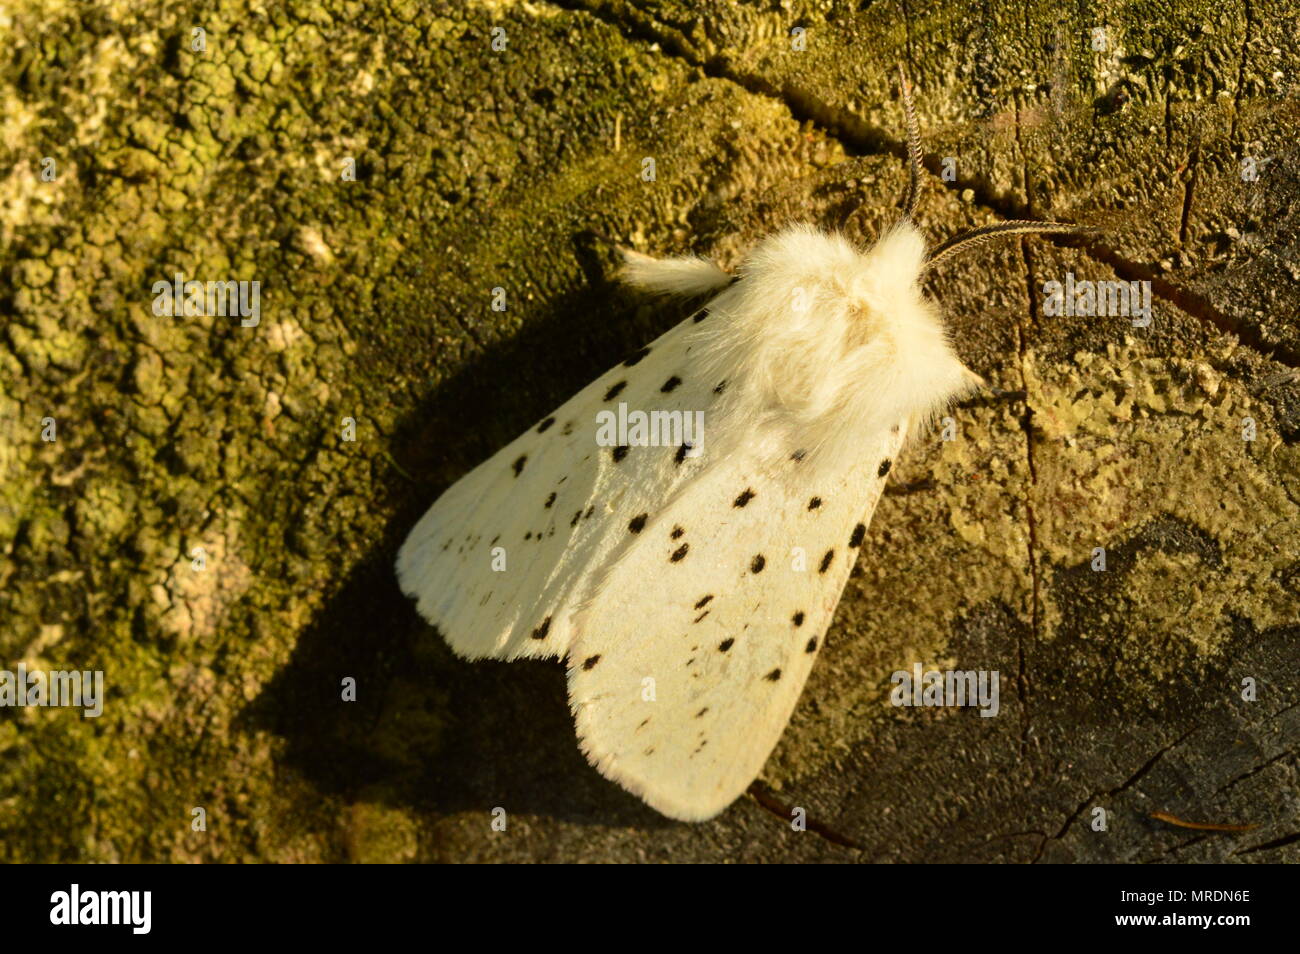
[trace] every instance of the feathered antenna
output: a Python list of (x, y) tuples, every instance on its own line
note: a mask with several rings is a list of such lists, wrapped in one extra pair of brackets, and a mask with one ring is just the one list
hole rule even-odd
[(966, 247), (977, 245), (996, 237), (1021, 234), (1054, 234), (1084, 236), (1098, 234), (1101, 230), (1094, 226), (1031, 220), (1012, 220), (1004, 222), (981, 226), (959, 234), (949, 239), (928, 253), (923, 267), (928, 270), (941, 261)]
[(908, 143), (907, 142), (910, 175), (908, 187), (903, 200), (903, 219), (912, 223), (920, 192), (923, 170), (919, 128), (911, 93), (911, 87), (902, 63), (898, 62), (898, 68), (902, 96), (906, 119)]
[[(1024, 234), (1053, 234), (1083, 236), (1098, 234), (1100, 229), (1090, 226), (1031, 220), (1012, 220), (1005, 222), (982, 226), (956, 235), (928, 253), (924, 266), (926, 270), (958, 251), (1000, 236)], [(907, 148), (910, 174), (908, 186), (903, 198), (903, 220), (914, 223), (914, 213), (919, 197), (923, 173), (923, 168), (919, 129), (912, 97), (911, 85), (901, 61), (897, 64), (907, 127)]]

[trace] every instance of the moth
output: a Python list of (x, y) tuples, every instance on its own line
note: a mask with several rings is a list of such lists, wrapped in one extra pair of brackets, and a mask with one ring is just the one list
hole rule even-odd
[[(1067, 223), (1009, 221), (964, 232), (930, 252), (912, 220), (924, 171), (910, 87), (900, 68), (911, 172), (899, 222), (867, 249), (808, 225), (792, 225), (760, 242), (732, 275), (698, 256), (658, 260), (627, 250), (620, 276), (637, 289), (702, 300), (694, 314), (604, 374), (447, 490), (409, 533), (395, 563), (400, 586), (458, 655), (468, 659), (565, 658), (570, 703), (582, 752), (600, 772), (670, 818), (699, 821), (720, 813), (753, 782), (782, 734), (820, 649), (889, 473), (910, 435), (923, 432), (937, 413), (984, 382), (957, 357), (940, 314), (919, 288), (922, 274), (955, 252), (997, 235), (1086, 232)], [(703, 428), (689, 440), (649, 440), (632, 425), (601, 441), (601, 422), (630, 409), (667, 421), (702, 414)]]

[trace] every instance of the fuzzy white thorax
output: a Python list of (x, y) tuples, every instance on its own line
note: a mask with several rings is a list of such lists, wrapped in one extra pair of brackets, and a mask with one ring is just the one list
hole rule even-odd
[[(842, 467), (866, 437), (905, 421), (912, 432), (925, 428), (954, 399), (983, 382), (959, 360), (938, 310), (923, 296), (919, 284), (926, 246), (916, 228), (903, 222), (863, 253), (841, 236), (804, 225), (792, 226), (760, 243), (739, 268), (740, 281), (718, 294), (709, 305), (709, 317), (692, 332), (708, 374), (727, 383), (712, 431), (729, 442), (762, 432), (773, 445), (773, 453), (792, 447), (807, 452), (810, 466)], [(685, 265), (668, 263), (659, 282), (649, 261), (637, 261), (638, 278), (643, 285), (664, 287)], [(724, 456), (730, 448), (715, 443), (713, 451)]]

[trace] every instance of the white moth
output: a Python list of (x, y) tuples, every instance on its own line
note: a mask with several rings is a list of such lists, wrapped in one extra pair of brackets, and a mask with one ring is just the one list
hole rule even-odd
[[(903, 220), (865, 253), (841, 236), (795, 225), (763, 241), (732, 276), (698, 257), (657, 260), (627, 251), (621, 277), (637, 287), (666, 294), (711, 297), (693, 315), (615, 367), (447, 490), (412, 530), (396, 559), (400, 585), (456, 653), (468, 659), (567, 658), (570, 701), (582, 750), (597, 769), (669, 817), (703, 821), (724, 809), (753, 782), (783, 731), (824, 638), (893, 462), (906, 441), (952, 400), (983, 383), (956, 356), (940, 316), (918, 287), (923, 269), (961, 244), (1001, 233), (1081, 231), (1056, 223), (1008, 222), (961, 235), (930, 255), (911, 218), (920, 182), (920, 150), (907, 82), (903, 77), (912, 167)], [(599, 416), (623, 403), (632, 410), (704, 414), (701, 445), (647, 446), (629, 431), (620, 447), (598, 443)]]

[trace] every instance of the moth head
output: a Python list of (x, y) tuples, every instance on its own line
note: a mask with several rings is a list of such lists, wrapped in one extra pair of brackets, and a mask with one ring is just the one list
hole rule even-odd
[(940, 316), (921, 294), (920, 283), (925, 273), (961, 251), (998, 237), (1039, 233), (1086, 236), (1099, 232), (1095, 227), (1033, 220), (1013, 220), (983, 226), (960, 233), (927, 252), (925, 240), (914, 220), (925, 170), (917, 119), (908, 79), (901, 63), (898, 68), (907, 129), (908, 185), (903, 195), (901, 220), (864, 254), (853, 296), (864, 305), (853, 340), (893, 342), (900, 359), (900, 379), (915, 382), (915, 388), (898, 387), (904, 405), (910, 406), (913, 426), (926, 424), (947, 403), (965, 393), (986, 385), (981, 377), (963, 365), (952, 348)]
[(906, 422), (909, 431), (921, 430), (954, 400), (983, 385), (983, 380), (960, 361), (938, 308), (921, 291), (923, 275), (956, 252), (997, 236), (1042, 232), (1075, 235), (1093, 230), (1065, 223), (1014, 221), (985, 226), (961, 234), (930, 251), (914, 220), (924, 168), (910, 86), (899, 67), (908, 128), (909, 184), (903, 200), (901, 220), (865, 252), (840, 235), (796, 225), (762, 242), (742, 266), (738, 282), (718, 295), (713, 318), (698, 333), (702, 359), (717, 379), (728, 382), (721, 408), (748, 421), (769, 423), (816, 460), (841, 460), (855, 453), (861, 437)]
[(866, 387), (846, 388), (846, 397), (873, 426), (880, 426), (878, 415), (909, 421), (913, 430), (923, 427), (952, 401), (983, 384), (982, 378), (963, 364), (954, 347), (940, 309), (922, 292), (921, 281), (927, 256), (925, 239), (910, 221), (903, 220), (863, 253), (846, 282), (846, 300), (851, 303), (845, 324), (843, 362)]
[(740, 415), (750, 426), (736, 426), (734, 432), (762, 430), (783, 435), (782, 442), (808, 452), (810, 468), (822, 460), (835, 467), (860, 452), (860, 442), (868, 435), (887, 432), (904, 421), (912, 431), (982, 381), (958, 357), (937, 307), (925, 297), (920, 286), (926, 251), (924, 239), (911, 223), (901, 223), (864, 252), (844, 237), (805, 226), (791, 227), (759, 244), (741, 268), (740, 280), (719, 296), (708, 320), (696, 332), (701, 359), (714, 377), (728, 382), (719, 410)]

